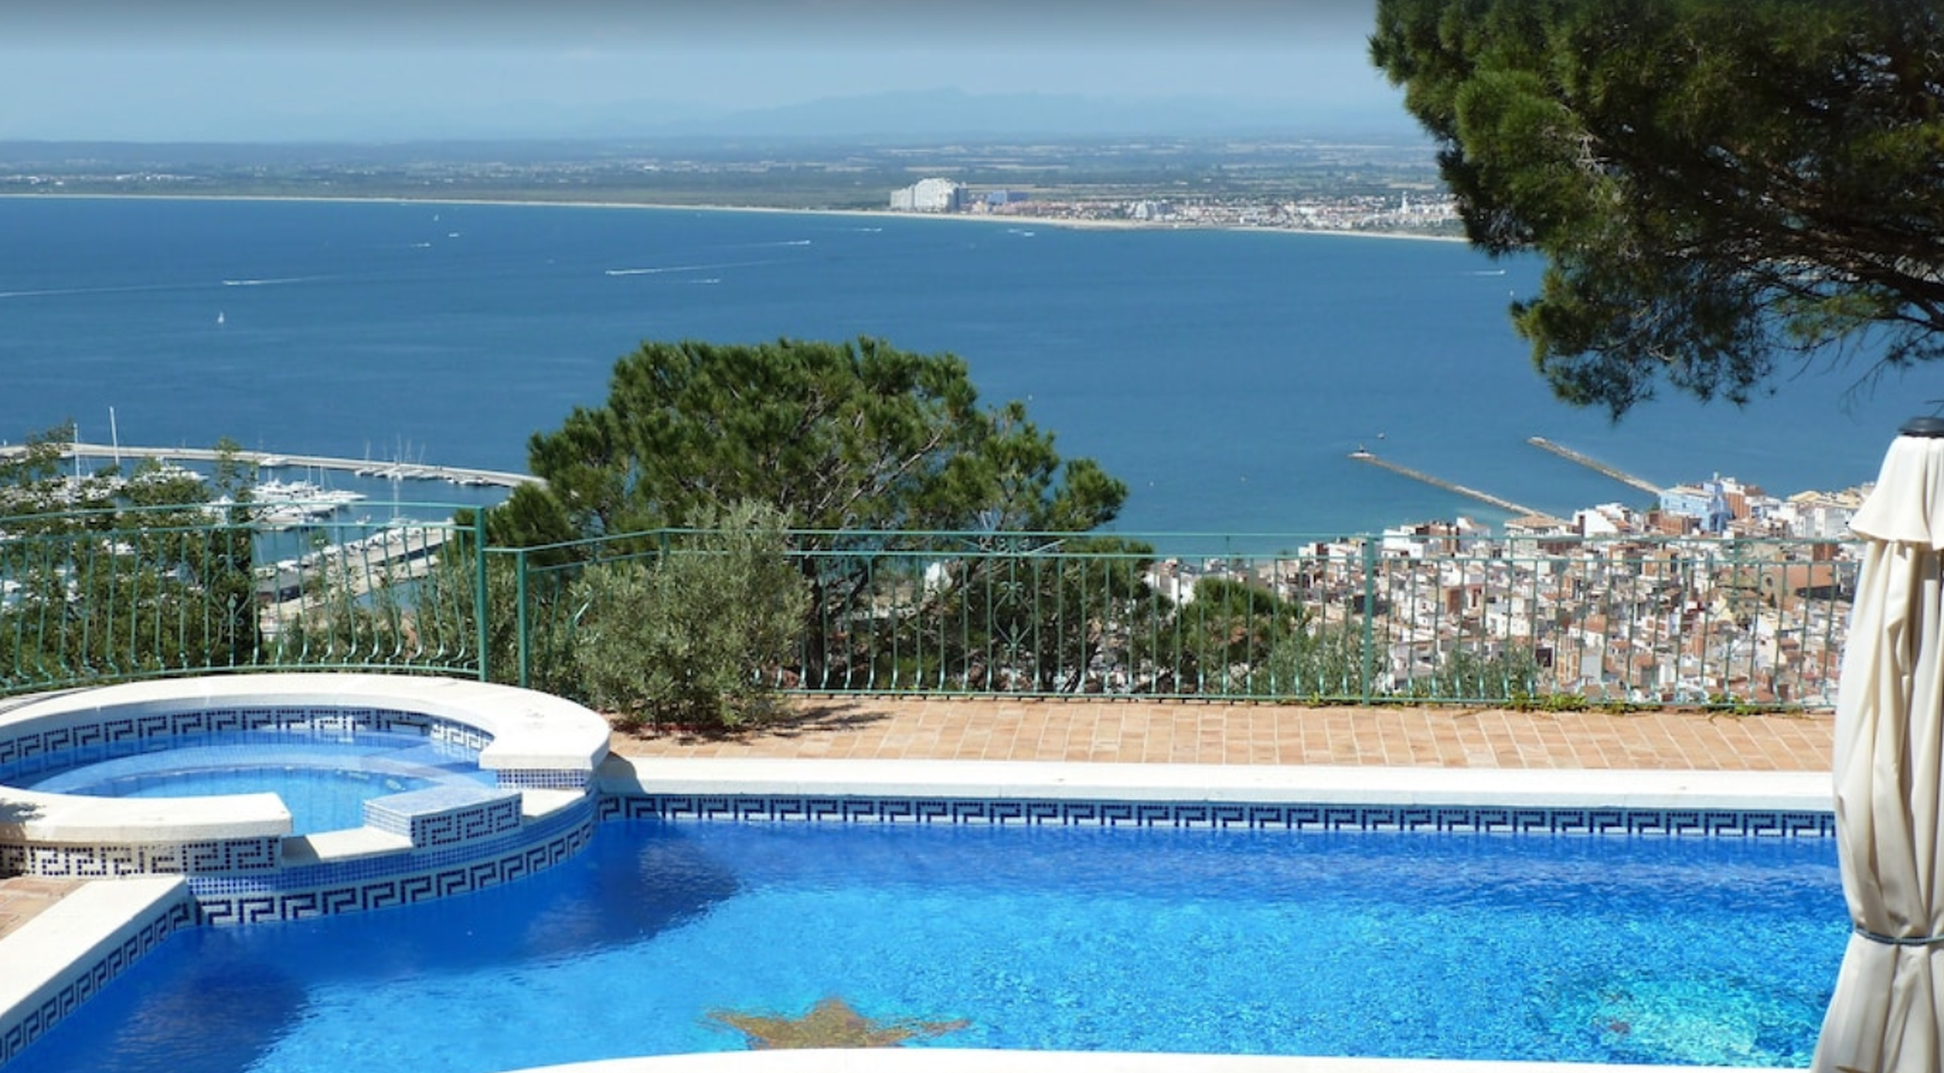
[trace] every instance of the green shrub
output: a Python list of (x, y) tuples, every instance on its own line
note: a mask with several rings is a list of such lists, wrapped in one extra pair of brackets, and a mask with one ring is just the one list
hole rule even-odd
[(1269, 678), (1278, 694), (1316, 701), (1359, 698), (1364, 692), (1362, 663), (1363, 643), (1360, 628), (1353, 623), (1330, 625), (1314, 622), (1306, 628), (1278, 640), (1268, 658)]
[[(1487, 702), (1510, 702), (1537, 696), (1542, 672), (1530, 648), (1514, 645), (1487, 657), (1466, 648), (1446, 653), (1443, 663), (1431, 678), (1411, 683), (1410, 695), (1420, 699), (1470, 703)], [(1541, 702), (1556, 710), (1564, 700), (1547, 699)]]
[(715, 517), (705, 529), (678, 535), (658, 558), (594, 564), (576, 582), (572, 603), (581, 609), (572, 653), (579, 683), (589, 702), (625, 724), (656, 723), (704, 729), (735, 729), (764, 719), (775, 710), (775, 688), (779, 671), (798, 640), (809, 605), (808, 584), (788, 559), (781, 515), (773, 508), (746, 503)]

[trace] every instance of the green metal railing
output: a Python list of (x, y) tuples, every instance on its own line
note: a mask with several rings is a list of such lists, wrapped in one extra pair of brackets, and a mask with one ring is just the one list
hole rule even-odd
[(0, 694), (115, 681), (259, 669), (389, 670), (478, 676), (482, 671), (476, 580), (484, 571), (450, 552), (481, 545), (476, 532), (458, 530), (451, 522), (316, 521), (285, 529), (236, 508), (199, 506), (107, 509), (0, 518)]
[[(1833, 704), (1855, 565), (1843, 543), (1813, 540), (1489, 538), (1419, 534), (1283, 543), (1279, 551), (1236, 551), (1233, 539), (1149, 537), (1160, 553), (1116, 536), (1015, 533), (847, 533), (791, 532), (789, 553), (813, 598), (791, 655), (763, 671), (779, 689), (805, 693), (1099, 695), (1301, 701), (1823, 707)], [(487, 547), (484, 523), (325, 521), (288, 531), (199, 507), (0, 518), (0, 694), (144, 677), (265, 669), (380, 670), (490, 678), (576, 696), (575, 642), (590, 602), (581, 578), (591, 565), (648, 570), (668, 557), (696, 554), (695, 533), (673, 530), (529, 549)], [(408, 513), (451, 517), (452, 507), (416, 507)]]
[[(1811, 540), (1360, 538), (1308, 543), (1277, 552), (1163, 556), (1060, 534), (909, 533), (895, 534), (794, 533), (793, 552), (816, 597), (796, 653), (773, 673), (780, 688), (811, 693), (1118, 695), (1314, 701), (1819, 707), (1832, 705), (1855, 568), (1838, 542)], [(573, 579), (592, 562), (650, 564), (683, 548), (684, 533), (670, 532), (520, 551), (496, 550), (518, 621), (506, 672), (513, 681), (571, 693), (570, 653), (586, 604)]]

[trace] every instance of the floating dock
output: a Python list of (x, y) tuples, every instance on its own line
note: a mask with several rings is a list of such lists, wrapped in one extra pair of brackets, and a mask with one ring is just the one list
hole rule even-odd
[(1381, 458), (1362, 448), (1349, 454), (1350, 459), (1367, 463), (1403, 476), (1494, 506), (1515, 516), (1554, 518), (1546, 512), (1534, 509), (1494, 495), (1451, 482)]
[(314, 610), (324, 603), (316, 593), (306, 593), (306, 581), (325, 578), (353, 597), (363, 597), (378, 584), (421, 578), (430, 572), (442, 547), (452, 534), (441, 526), (406, 524), (383, 529), (363, 538), (332, 545), (302, 557), (256, 568), (256, 590), (259, 603), (274, 615), (265, 620), (266, 632), (275, 633), (274, 622), (287, 613)]
[(1650, 482), (1598, 461), (1578, 452), (1540, 436), (1531, 436), (1526, 441), (1531, 445), (1588, 468), (1617, 481), (1658, 497), (1663, 490)]

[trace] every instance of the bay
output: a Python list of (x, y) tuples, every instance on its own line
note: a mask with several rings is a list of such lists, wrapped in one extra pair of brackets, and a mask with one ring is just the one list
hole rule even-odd
[(87, 441), (107, 441), (111, 407), (122, 444), (207, 446), (223, 435), (263, 451), (524, 470), (527, 438), (559, 424), (575, 406), (599, 406), (613, 362), (645, 340), (881, 337), (904, 349), (958, 354), (988, 402), (1020, 398), (1066, 457), (1093, 456), (1132, 490), (1116, 530), (1137, 534), (1221, 533), (1250, 549), (1463, 514), (1493, 524), (1507, 512), (1349, 458), (1356, 449), (1551, 514), (1612, 500), (1646, 506), (1643, 493), (1526, 444), (1539, 434), (1663, 486), (1722, 473), (1782, 494), (1868, 482), (1901, 421), (1929, 409), (1926, 370), (1855, 395), (1861, 365), (1788, 369), (1772, 393), (1742, 408), (1664, 396), (1616, 424), (1553, 400), (1508, 322), (1508, 302), (1536, 291), (1542, 264), (1532, 257), (1494, 261), (1460, 243), (1275, 232), (1064, 227), (1040, 222), (838, 214), (471, 203), (68, 198), (0, 197), (0, 436), (13, 440), (72, 418)]

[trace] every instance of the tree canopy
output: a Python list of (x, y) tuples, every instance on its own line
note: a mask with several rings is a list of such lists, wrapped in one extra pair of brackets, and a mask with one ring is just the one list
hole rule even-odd
[(1539, 295), (1512, 305), (1514, 326), (1532, 344), (1534, 363), (1563, 400), (1608, 408), (1616, 417), (1666, 383), (1698, 397), (1743, 402), (1770, 384), (1782, 357), (1869, 353), (1871, 375), (1944, 356), (1944, 12), (1936, 4), (1882, 0), (1379, 0), (1370, 57), (1405, 94), (1405, 106), (1434, 137), (1471, 243), (1495, 255), (1536, 250), (1549, 260)]
[(850, 344), (785, 339), (759, 345), (718, 345), (693, 341), (648, 343), (616, 362), (605, 406), (574, 409), (558, 431), (536, 434), (528, 443), (531, 470), (548, 484), (518, 489), (505, 509), (494, 512), (495, 539), (531, 544), (688, 525), (729, 503), (758, 502), (776, 507), (794, 528), (893, 530), (957, 529), (1087, 531), (1115, 517), (1127, 490), (1090, 459), (1062, 460), (1019, 403), (981, 407), (964, 361), (947, 354), (921, 356), (866, 337)]

